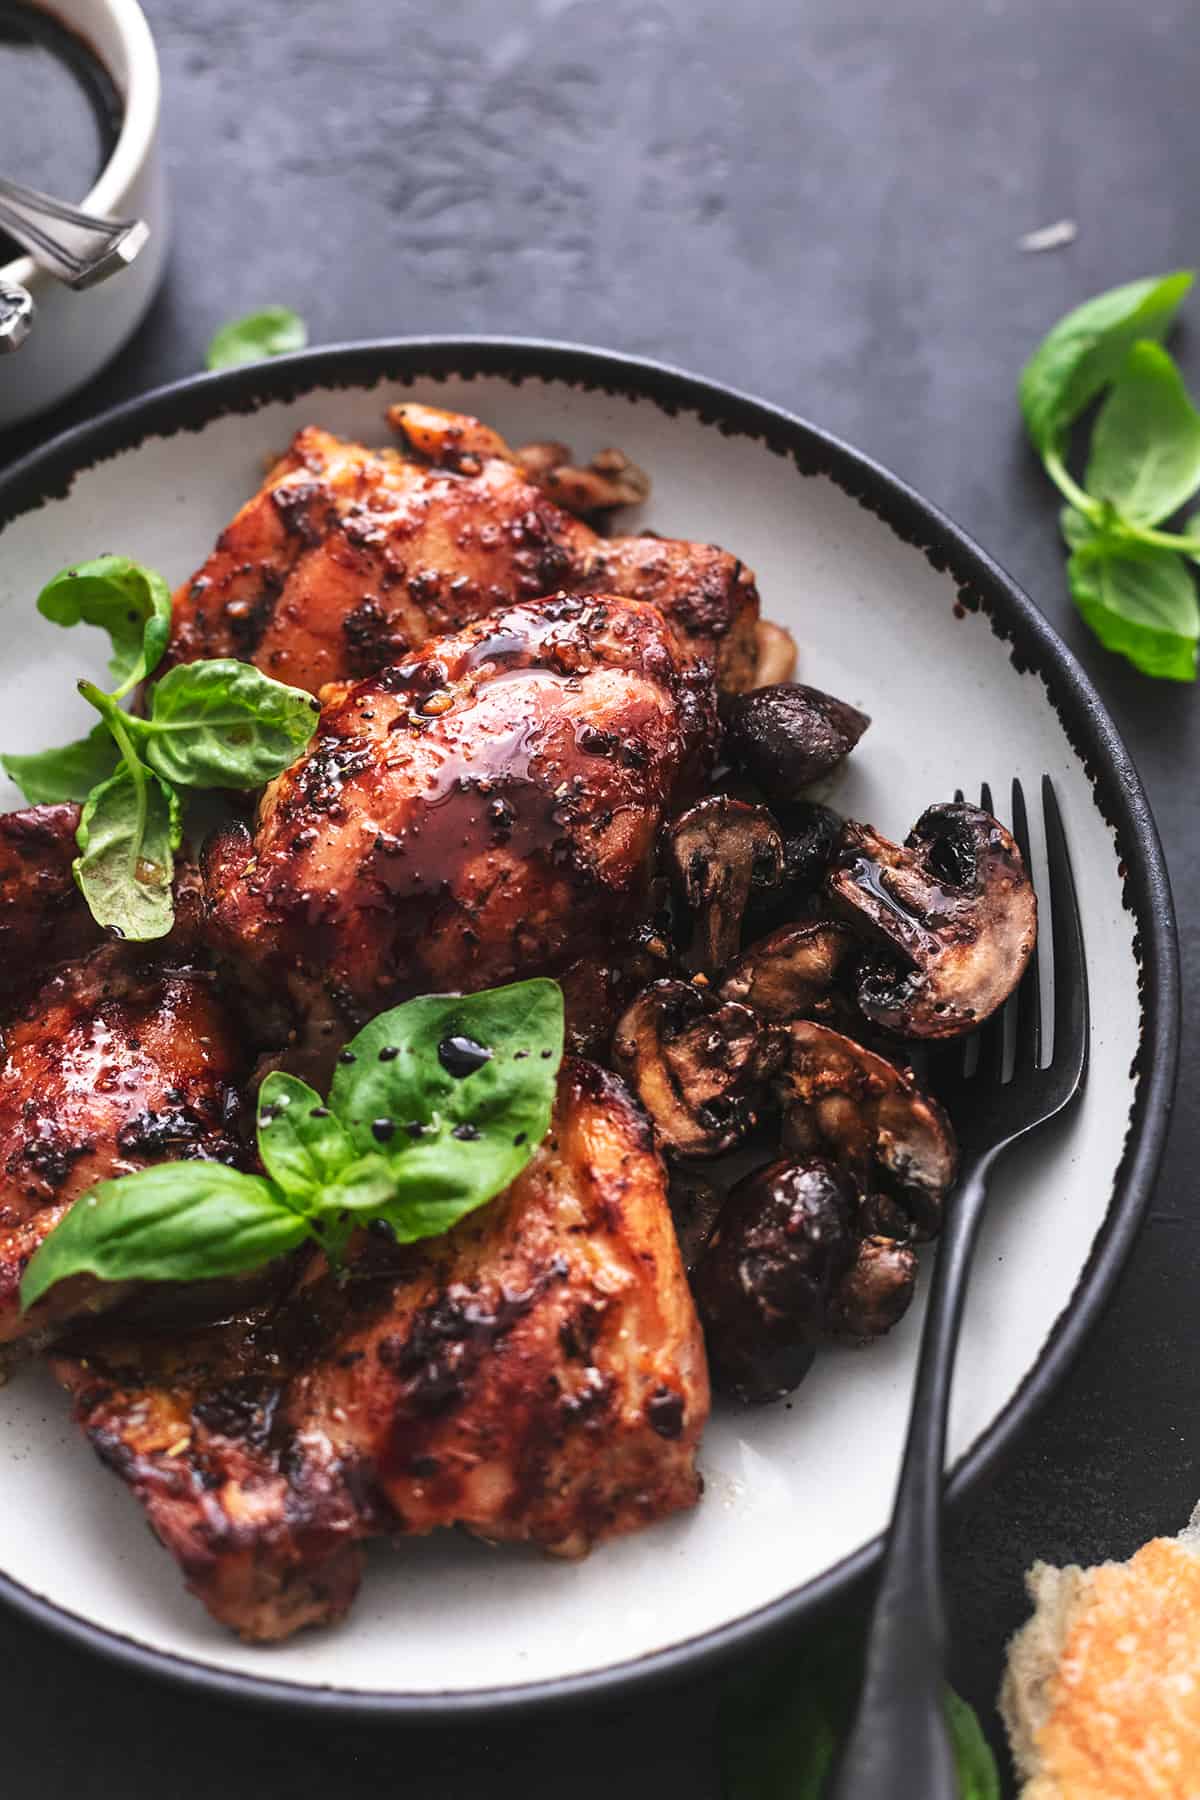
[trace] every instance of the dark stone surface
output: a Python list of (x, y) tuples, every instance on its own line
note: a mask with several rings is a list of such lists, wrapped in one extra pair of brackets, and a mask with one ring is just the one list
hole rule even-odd
[[(1194, 988), (1196, 698), (1191, 690), (1148, 682), (1096, 647), (1068, 607), (1051, 490), (1022, 446), (1013, 394), (1022, 357), (1059, 313), (1094, 290), (1189, 259), (1200, 224), (1191, 0), (984, 0), (972, 7), (945, 0), (656, 0), (463, 0), (438, 7), (381, 0), (148, 0), (163, 57), (177, 236), (169, 281), (136, 345), (59, 418), (0, 441), (5, 460), (64, 423), (200, 365), (209, 333), (231, 314), (278, 298), (306, 314), (314, 341), (389, 333), (476, 330), (564, 336), (661, 356), (762, 394), (815, 419), (888, 463), (973, 532), (1034, 594), (1096, 678), (1150, 786), (1181, 902), (1186, 984)], [(134, 1682), (2, 1617), (6, 1792), (16, 1800), (172, 1793), (189, 1800), (239, 1794), (364, 1797), (401, 1785), (432, 1800), (569, 1791), (578, 1800), (608, 1795), (615, 1774), (631, 1800), (718, 1795), (709, 1690), (519, 1728), (418, 1732), (285, 1722)], [(1194, 1323), (1200, 1232), (1193, 1196), (1200, 1114), (1186, 1078), (1154, 1211), (1112, 1311), (1009, 1470), (954, 1533), (954, 1681), (990, 1717), (1005, 1639), (1024, 1614), (1020, 1574), (1033, 1558), (1097, 1560), (1182, 1525), (1200, 1489), (1192, 1427), (1200, 1402)], [(1018, 235), (1065, 215), (1080, 222), (1077, 243), (1053, 254), (1021, 255)], [(1196, 328), (1176, 340), (1185, 367), (1200, 386)]]

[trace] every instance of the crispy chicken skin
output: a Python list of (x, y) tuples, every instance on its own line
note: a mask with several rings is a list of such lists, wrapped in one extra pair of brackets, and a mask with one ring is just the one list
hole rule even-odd
[(722, 687), (747, 687), (753, 675), (758, 601), (752, 575), (734, 557), (713, 547), (653, 538), (600, 540), (588, 525), (556, 506), (526, 475), (502, 438), (474, 418), (411, 405), (392, 408), (388, 419), (401, 436), (402, 449), (367, 449), (312, 426), (304, 428), (258, 492), (227, 527), (206, 564), (175, 594), (173, 637), (162, 666), (218, 655), (249, 659), (277, 679), (317, 692), (326, 682), (359, 678), (384, 668), (435, 635), (451, 631), (504, 605), (561, 590), (610, 592), (656, 602), (672, 618), (688, 655), (713, 662)]
[(701, 1488), (693, 1461), (710, 1403), (704, 1348), (668, 1212), (665, 1173), (644, 1117), (618, 1079), (590, 1063), (565, 1063), (551, 1134), (513, 1188), (439, 1240), (400, 1249), (373, 1233), (360, 1237), (347, 1281), (337, 1282), (315, 1255), (282, 1305), (180, 1337), (129, 1339), (117, 1325), (92, 1327), (54, 1365), (99, 1456), (133, 1488), (161, 1542), (178, 1558), (190, 1587), (217, 1618), (249, 1640), (268, 1641), (344, 1614), (359, 1584), (361, 1539), (460, 1524), (490, 1541), (528, 1541), (569, 1556), (694, 1504)]
[(212, 933), (220, 949), (312, 1009), (314, 982), (339, 1002), (348, 1021), (418, 992), (480, 989), (527, 974), (553, 972), (583, 955), (606, 955), (645, 902), (654, 843), (665, 812), (714, 742), (713, 691), (707, 674), (681, 657), (675, 636), (656, 609), (626, 599), (561, 597), (513, 607), (431, 643), (374, 679), (327, 690), (319, 728), (304, 756), (265, 791), (253, 840), (239, 827), (209, 845), (205, 867)]
[(113, 1294), (84, 1277), (65, 1282), (24, 1316), (19, 1309), (19, 1280), (32, 1254), (76, 1199), (98, 1181), (168, 1159), (195, 1157), (234, 1161), (242, 1155), (234, 1132), (241, 1104), (237, 1085), (247, 1073), (244, 1057), (208, 974), (191, 968), (164, 966), (116, 945), (60, 968), (4, 1029), (0, 1081), (0, 1352), (22, 1341), (27, 1349), (78, 1311), (90, 1309)]
[(100, 942), (101, 935), (72, 876), (80, 808), (73, 804), (35, 806), (0, 816), (0, 996), (9, 999), (35, 981), (53, 964), (79, 956)]

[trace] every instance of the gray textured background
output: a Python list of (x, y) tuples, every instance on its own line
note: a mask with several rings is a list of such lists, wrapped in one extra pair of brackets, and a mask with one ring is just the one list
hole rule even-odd
[[(59, 418), (0, 440), (5, 461), (70, 420), (200, 366), (210, 332), (232, 313), (280, 299), (305, 314), (313, 341), (410, 332), (482, 331), (568, 337), (664, 357), (798, 410), (889, 464), (974, 533), (1027, 586), (1095, 676), (1148, 780), (1177, 886), (1189, 992), (1194, 972), (1196, 701), (1192, 691), (1147, 682), (1094, 646), (1068, 608), (1050, 490), (1020, 441), (1013, 391), (1021, 360), (1058, 313), (1096, 289), (1197, 257), (1196, 7), (1186, 0), (876, 0), (446, 0), (439, 6), (383, 0), (147, 0), (161, 50), (177, 238), (169, 281), (136, 345)], [(710, 1689), (517, 1729), (417, 1733), (281, 1721), (140, 1684), (1, 1616), (3, 1788), (14, 1800), (105, 1797), (365, 1796), (401, 1787), (433, 1800), (528, 1794), (600, 1800), (618, 1779), (629, 1800), (718, 1795)], [(1194, 1328), (1200, 1233), (1193, 1201), (1200, 1119), (1187, 1075), (1151, 1220), (1111, 1313), (1010, 1470), (955, 1532), (955, 1679), (989, 1721), (1005, 1638), (1023, 1616), (1021, 1572), (1033, 1557), (1094, 1560), (1181, 1525), (1200, 1490), (1194, 1446), (1200, 1387)], [(1078, 242), (1051, 255), (1021, 255), (1019, 234), (1065, 215), (1080, 222)], [(1195, 329), (1175, 341), (1185, 368), (1200, 387)]]

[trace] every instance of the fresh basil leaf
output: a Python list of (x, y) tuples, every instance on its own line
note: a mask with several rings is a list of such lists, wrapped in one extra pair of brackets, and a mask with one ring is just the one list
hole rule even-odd
[(85, 801), (90, 791), (111, 776), (120, 760), (118, 750), (107, 727), (102, 723), (94, 727), (87, 737), (62, 747), (29, 754), (9, 754), (0, 756), (0, 763), (30, 805)]
[(377, 1212), (390, 1204), (396, 1197), (396, 1182), (391, 1165), (382, 1154), (375, 1152), (354, 1160), (341, 1170), (334, 1181), (324, 1189), (324, 1211)]
[(957, 1769), (961, 1800), (1000, 1800), (999, 1776), (994, 1759), (974, 1709), (953, 1690), (947, 1687), (945, 1691), (945, 1708)]
[(75, 878), (97, 923), (134, 942), (165, 937), (174, 923), (173, 893), (174, 853), (181, 840), (181, 815), (177, 795), (151, 771), (123, 762), (116, 774), (93, 791), (84, 806), (76, 836), (80, 854), (73, 864)]
[(320, 710), (318, 701), (309, 693), (277, 682), (251, 665), (228, 657), (175, 666), (154, 686), (149, 719), (130, 719), (127, 725), (145, 760), (165, 779), (179, 786), (247, 789), (261, 786), (291, 764), (312, 736)]
[(205, 363), (210, 371), (259, 361), (263, 359), (303, 348), (308, 340), (304, 321), (291, 309), (275, 304), (226, 323), (216, 332), (208, 347)]
[(341, 1172), (355, 1162), (358, 1156), (345, 1130), (315, 1090), (291, 1074), (271, 1072), (259, 1089), (257, 1120), (258, 1147), (264, 1167), (287, 1197), (308, 1206), (319, 1200), (323, 1188), (334, 1183)]
[(1179, 271), (1164, 277), (1154, 277), (1126, 284), (1090, 299), (1058, 321), (1028, 361), (1020, 378), (1020, 403), (1030, 437), (1042, 454), (1058, 446), (1065, 432), (1093, 398), (1112, 381), (1133, 344), (1139, 340), (1163, 338), (1194, 278), (1192, 271)]
[(1069, 548), (1078, 549), (1098, 535), (1097, 527), (1075, 508), (1065, 504), (1060, 510), (1059, 518), (1062, 535)]
[(115, 697), (120, 698), (155, 669), (165, 650), (171, 623), (171, 594), (160, 574), (123, 556), (107, 555), (61, 570), (40, 592), (36, 606), (45, 618), (67, 628), (82, 622), (107, 630), (114, 648), (108, 667), (118, 687)]
[(1123, 519), (1136, 525), (1155, 525), (1176, 511), (1200, 485), (1200, 415), (1192, 405), (1174, 359), (1159, 345), (1145, 340), (1133, 345), (1096, 419), (1084, 483), (1090, 494), (1113, 503)]
[[(826, 1627), (820, 1643), (780, 1662), (765, 1678), (742, 1678), (730, 1690), (722, 1708), (720, 1742), (724, 1800), (823, 1800), (836, 1753), (851, 1726), (862, 1670), (861, 1635), (835, 1624)], [(961, 1800), (1001, 1800), (998, 1771), (974, 1711), (948, 1687), (945, 1692), (946, 1717), (955, 1757)]]
[(332, 1081), (329, 1103), (359, 1151), (383, 1155), (395, 1183), (395, 1199), (380, 1212), (402, 1242), (438, 1234), (509, 1185), (523, 1169), (549, 1128), (563, 1044), (563, 1005), (560, 987), (549, 979), (536, 979), (467, 996), (424, 996), (378, 1016), (348, 1044)]
[(1122, 655), (1147, 675), (1183, 681), (1195, 681), (1200, 619), (1194, 581), (1183, 559), (1174, 552), (1141, 544), (1127, 537), (1102, 536), (1076, 550), (1068, 561), (1068, 576), (1074, 600), (1088, 625), (1105, 647)]
[(258, 1266), (298, 1246), (308, 1234), (307, 1224), (262, 1177), (241, 1173), (222, 1164), (198, 1160), (154, 1166), (117, 1179), (102, 1181), (75, 1204), (35, 1252), (21, 1280), (21, 1303), (27, 1310), (58, 1281), (87, 1272), (103, 1281), (184, 1281), (232, 1275)]

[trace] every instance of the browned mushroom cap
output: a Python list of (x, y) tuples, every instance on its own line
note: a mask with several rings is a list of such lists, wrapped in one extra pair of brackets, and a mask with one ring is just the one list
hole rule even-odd
[(695, 1292), (715, 1387), (750, 1403), (779, 1398), (794, 1389), (810, 1368), (816, 1346), (825, 1334), (827, 1312), (832, 1293), (854, 1257), (854, 1193), (845, 1175), (829, 1162), (814, 1157), (798, 1162), (781, 1160), (747, 1177), (730, 1191), (696, 1272)]
[(561, 443), (547, 441), (527, 444), (516, 449), (514, 458), (527, 476), (567, 511), (584, 517), (625, 506), (639, 504), (648, 498), (651, 485), (647, 474), (615, 447), (600, 451), (586, 467), (572, 465), (569, 448)]
[(686, 1168), (677, 1168), (672, 1173), (669, 1186), (669, 1206), (684, 1266), (689, 1278), (693, 1276), (717, 1221), (725, 1196), (714, 1184)]
[(892, 1064), (842, 1034), (810, 1021), (793, 1021), (787, 1028), (787, 1058), (775, 1081), (784, 1114), (783, 1148), (805, 1155), (827, 1155), (847, 1169), (867, 1196), (863, 1216), (868, 1229), (890, 1236), (932, 1237), (939, 1230), (943, 1201), (956, 1173), (957, 1153), (951, 1126), (939, 1106)]
[(798, 657), (797, 645), (790, 632), (776, 622), (760, 618), (755, 622), (756, 658), (752, 684), (756, 689), (789, 681), (795, 670)]
[(858, 999), (865, 1016), (905, 1037), (948, 1038), (970, 1031), (1005, 1002), (1023, 975), (1036, 942), (1037, 900), (1014, 838), (992, 815), (960, 802), (931, 806), (918, 821), (902, 850), (865, 826), (848, 822), (825, 888), (839, 914), (886, 946), (886, 954), (865, 957), (859, 975)]
[(710, 975), (721, 971), (738, 950), (743, 917), (753, 888), (767, 889), (779, 882), (783, 866), (783, 844), (778, 828), (767, 810), (723, 795), (710, 795), (689, 808), (670, 827), (666, 855), (675, 891), (694, 918), (693, 937), (687, 960), (690, 967)]
[[(783, 875), (778, 885), (768, 890), (752, 891), (743, 931), (753, 939), (805, 917), (819, 917), (823, 911), (823, 882), (841, 838), (843, 820), (827, 807), (811, 802), (800, 802), (774, 812), (783, 840)], [(751, 794), (738, 794), (739, 798), (753, 798)]]
[(825, 1318), (828, 1330), (835, 1337), (864, 1341), (886, 1334), (903, 1317), (911, 1301), (915, 1287), (918, 1256), (911, 1245), (886, 1236), (872, 1235), (860, 1240), (854, 1262), (833, 1290)]
[(613, 1041), (613, 1065), (634, 1089), (653, 1121), (663, 1148), (680, 1157), (716, 1156), (733, 1147), (756, 1123), (765, 1080), (777, 1065), (782, 1047), (777, 1033), (770, 1032), (745, 1006), (717, 1003), (714, 996), (688, 983), (669, 979), (653, 983), (637, 996), (618, 1023)]
[(843, 925), (824, 919), (783, 926), (749, 947), (730, 966), (719, 990), (722, 998), (747, 1005), (768, 1021), (785, 1022), (808, 1015), (828, 998), (840, 965), (855, 944), (853, 934)]
[(871, 721), (868, 716), (842, 700), (806, 685), (786, 682), (757, 688), (739, 696), (730, 704), (724, 748), (733, 763), (756, 782), (774, 805), (795, 800), (804, 788), (828, 773), (852, 750)]

